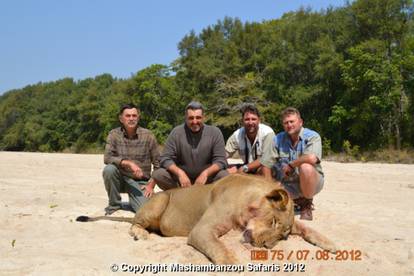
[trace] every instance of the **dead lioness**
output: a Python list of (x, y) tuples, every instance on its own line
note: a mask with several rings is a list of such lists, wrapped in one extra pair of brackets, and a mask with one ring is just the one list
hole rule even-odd
[(244, 231), (243, 235), (246, 242), (258, 247), (273, 248), (279, 240), (284, 239), (290, 234), (300, 235), (309, 242), (329, 251), (335, 251), (335, 247), (332, 242), (315, 231), (294, 220), (293, 203), (285, 190), (275, 183), (253, 176), (235, 174), (226, 177), (210, 185), (198, 186), (168, 190), (157, 194), (150, 199), (143, 207), (139, 209), (134, 218), (98, 217), (93, 218), (79, 217), (77, 221), (92, 221), (102, 219), (119, 220), (132, 222), (130, 233), (135, 239), (147, 239), (149, 230), (159, 232), (165, 236), (188, 236), (188, 244), (192, 246), (204, 254), (215, 264), (230, 264), (237, 263), (237, 260), (232, 252), (226, 248), (218, 238), (232, 229), (238, 229)]

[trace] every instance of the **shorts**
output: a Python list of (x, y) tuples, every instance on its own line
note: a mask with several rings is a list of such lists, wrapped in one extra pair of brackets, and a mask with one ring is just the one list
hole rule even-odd
[[(299, 177), (294, 177), (292, 180), (292, 178), (288, 180), (282, 180), (282, 182), (281, 182), (284, 187), (292, 197), (294, 199), (301, 197), (303, 197), (302, 193), (300, 188)], [(321, 191), (324, 185), (324, 176), (318, 173), (319, 177), (319, 180), (316, 186), (315, 193), (315, 195)]]

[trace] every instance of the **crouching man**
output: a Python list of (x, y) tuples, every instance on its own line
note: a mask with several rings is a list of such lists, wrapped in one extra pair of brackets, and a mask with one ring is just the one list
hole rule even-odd
[(263, 142), (266, 135), (274, 134), (273, 130), (268, 126), (261, 123), (261, 117), (258, 109), (252, 104), (244, 104), (241, 110), (242, 117), (241, 119), (242, 127), (236, 130), (227, 141), (225, 148), (227, 157), (232, 157), (237, 152), (243, 162), (243, 166), (231, 166), (226, 170), (230, 173), (245, 172), (243, 173), (261, 174), (261, 167), (260, 158), (263, 153)]
[(317, 132), (303, 127), (303, 121), (299, 112), (297, 109), (290, 107), (282, 111), (281, 118), (284, 130), (275, 136), (268, 135), (265, 140), (264, 147), (264, 153), (260, 161), (263, 166), (262, 170), (265, 177), (271, 181), (273, 177), (282, 183), (300, 209), (300, 219), (312, 220), (313, 200), (314, 195), (321, 191), (324, 181), (324, 177), (321, 165), (322, 152), (321, 137)]
[(120, 127), (111, 130), (108, 135), (104, 155), (104, 162), (106, 165), (103, 171), (104, 184), (109, 198), (109, 203), (105, 210), (105, 215), (109, 215), (122, 208), (120, 192), (128, 192), (130, 207), (134, 212), (142, 206), (153, 193), (153, 189), (156, 183), (151, 177), (151, 163), (155, 169), (159, 169), (159, 154), (158, 147), (155, 136), (147, 129), (140, 127), (138, 124), (140, 117), (140, 110), (134, 104), (126, 104), (121, 107), (119, 114)]

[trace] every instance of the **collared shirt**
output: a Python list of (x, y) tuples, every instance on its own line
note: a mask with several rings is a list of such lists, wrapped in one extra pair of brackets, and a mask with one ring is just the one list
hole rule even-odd
[(137, 128), (136, 132), (136, 136), (131, 139), (127, 136), (125, 129), (121, 126), (110, 131), (107, 138), (104, 156), (104, 164), (114, 164), (120, 169), (123, 174), (132, 178), (132, 173), (124, 170), (120, 165), (121, 160), (131, 160), (139, 166), (143, 172), (145, 178), (150, 178), (151, 172), (151, 163), (154, 170), (159, 168), (159, 156), (158, 145), (155, 137), (150, 130), (140, 127)]
[(243, 161), (246, 164), (250, 163), (259, 158), (263, 155), (263, 144), (265, 136), (271, 133), (274, 137), (274, 131), (268, 126), (264, 124), (259, 124), (259, 128), (254, 141), (252, 144), (246, 134), (245, 127), (240, 128), (233, 133), (228, 139), (226, 144), (225, 149), (229, 157), (232, 157), (236, 151), (238, 152), (240, 157)]
[(293, 146), (289, 135), (285, 132), (281, 132), (272, 137), (271, 135), (267, 136), (264, 143), (264, 154), (260, 160), (261, 164), (269, 168), (275, 167), (279, 167), (283, 164), (287, 164), (292, 161), (305, 154), (315, 154), (319, 161), (315, 166), (316, 170), (323, 176), (323, 171), (320, 163), (322, 156), (322, 147), (320, 135), (315, 131), (302, 127), (299, 134), (299, 141), (295, 148)]

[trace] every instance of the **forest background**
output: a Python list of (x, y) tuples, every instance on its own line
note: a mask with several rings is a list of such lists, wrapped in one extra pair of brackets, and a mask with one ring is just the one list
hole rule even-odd
[(263, 114), (263, 121), (278, 131), (282, 130), (279, 117), (280, 111), (287, 106), (294, 106), (300, 110), (306, 126), (319, 132), (322, 136), (324, 153), (329, 154), (343, 152), (347, 158), (362, 160), (379, 159), (392, 162), (414, 162), (414, 49), (413, 0), (358, 0), (338, 8), (330, 8), (317, 12), (305, 8), (285, 14), (280, 18), (261, 22), (242, 22), (237, 18), (225, 18), (197, 33), (191, 31), (178, 43), (179, 57), (168, 65), (153, 64), (126, 79), (119, 79), (107, 74), (81, 80), (66, 78), (52, 82), (39, 83), (7, 92), (0, 97), (0, 150), (55, 152), (102, 152), (108, 132), (119, 124), (117, 114), (121, 104), (131, 102), (140, 106), (142, 113), (140, 125), (153, 131), (159, 143), (163, 144), (172, 128), (183, 122), (185, 105), (196, 98), (206, 106), (207, 123), (218, 126), (226, 138), (239, 126), (241, 105), (246, 102), (255, 103)]

